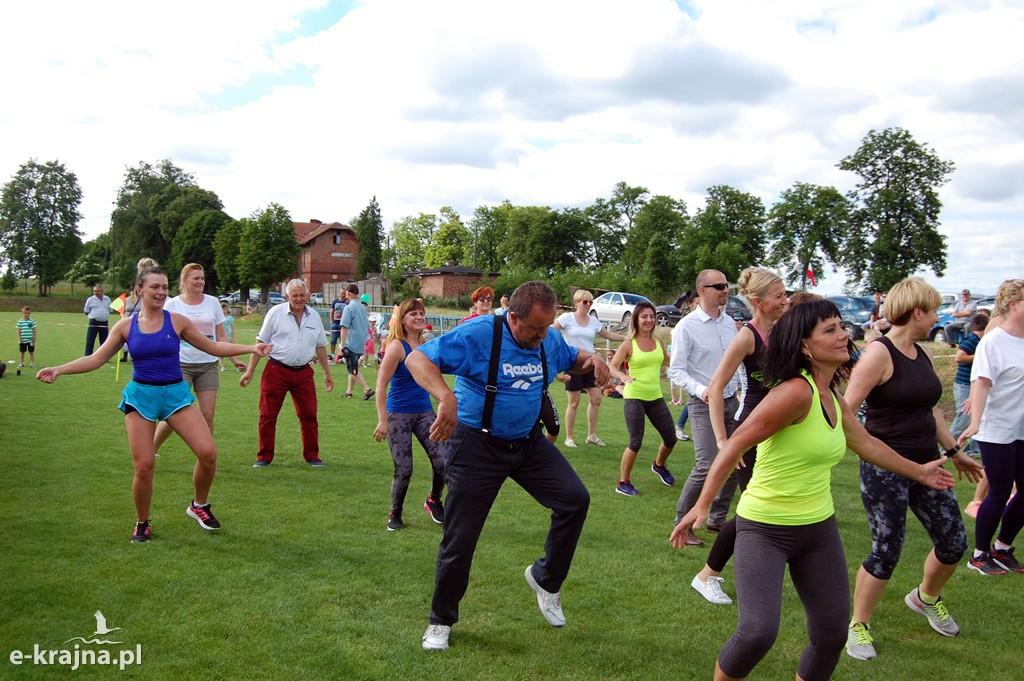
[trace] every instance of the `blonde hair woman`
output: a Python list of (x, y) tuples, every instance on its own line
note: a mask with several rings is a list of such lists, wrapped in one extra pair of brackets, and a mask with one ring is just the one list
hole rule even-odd
[[(205, 273), (201, 264), (189, 263), (184, 266), (180, 274), (180, 294), (166, 302), (165, 309), (170, 312), (180, 314), (190, 320), (200, 332), (212, 341), (224, 342), (229, 341), (225, 329), (225, 316), (219, 301), (215, 297), (205, 294)], [(207, 423), (212, 435), (214, 431), (214, 423), (217, 391), (219, 387), (219, 359), (182, 340), (179, 355), (184, 380), (194, 391), (199, 409)], [(168, 424), (161, 422), (156, 428), (154, 446), (157, 453), (173, 430)], [(246, 364), (231, 356), (231, 361), (237, 369), (244, 369)]]
[[(1024, 279), (1010, 279), (1001, 284), (996, 301), (995, 318), (1002, 321), (995, 329), (986, 331), (977, 347), (971, 373), (971, 423), (960, 436), (959, 444), (976, 435), (990, 488), (977, 513), (974, 551), (968, 567), (984, 574), (1000, 574), (1008, 570), (1024, 573), (1024, 568), (1014, 556), (1012, 543), (1024, 525), (1024, 462)], [(1014, 483), (1019, 491), (1008, 504)]]
[[(574, 311), (565, 313), (559, 316), (552, 326), (561, 332), (567, 345), (593, 353), (597, 352), (594, 341), (597, 335), (608, 340), (623, 341), (625, 337), (607, 330), (597, 318), (589, 314), (594, 299), (592, 294), (584, 289), (578, 289), (573, 297)], [(595, 384), (593, 371), (582, 375), (560, 374), (556, 377), (565, 383), (568, 399), (565, 415), (566, 433), (565, 447), (573, 448), (577, 446), (574, 440), (574, 427), (582, 392), (586, 392), (588, 396), (587, 419), (588, 434), (585, 443), (599, 446), (606, 446), (597, 433), (598, 414), (602, 398), (602, 387)]]
[[(886, 317), (893, 326), (885, 336), (868, 344), (852, 372), (845, 396), (851, 410), (855, 414), (864, 400), (867, 404), (865, 429), (910, 462), (927, 464), (940, 458), (938, 451), (940, 444), (961, 475), (976, 483), (982, 475), (981, 466), (960, 451), (937, 405), (944, 389), (926, 352), (916, 343), (927, 338), (936, 321), (941, 295), (920, 278), (906, 278), (891, 288), (886, 300)], [(882, 599), (899, 560), (905, 539), (907, 510), (912, 510), (931, 538), (934, 547), (925, 558), (921, 583), (903, 599), (912, 611), (927, 618), (930, 626), (944, 636), (955, 636), (960, 630), (941, 599), (941, 590), (956, 569), (967, 548), (967, 535), (953, 490), (936, 490), (864, 461), (860, 467), (861, 495), (872, 537), (872, 550), (858, 570), (847, 644), (847, 655), (863, 661), (877, 657), (869, 622)]]
[(402, 515), (405, 499), (413, 471), (412, 438), (416, 437), (427, 454), (433, 469), (431, 488), (423, 507), (435, 523), (444, 524), (444, 510), (441, 500), (445, 468), (441, 443), (429, 438), (430, 427), (436, 417), (428, 392), (415, 382), (405, 365), (406, 356), (424, 342), (425, 310), (423, 302), (418, 299), (407, 299), (396, 305), (390, 321), (389, 330), (383, 350), (383, 358), (377, 377), (375, 401), (378, 419), (373, 435), (377, 443), (387, 437), (394, 464), (394, 475), (391, 487), (391, 507), (386, 528), (391, 532), (404, 528)]

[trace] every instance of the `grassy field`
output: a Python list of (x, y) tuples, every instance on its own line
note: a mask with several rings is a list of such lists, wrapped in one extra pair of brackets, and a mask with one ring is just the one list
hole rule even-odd
[[(521, 572), (542, 550), (549, 514), (510, 482), (494, 506), (477, 552), (469, 589), (447, 653), (426, 653), (419, 645), (427, 620), (440, 529), (418, 507), (430, 483), (426, 457), (419, 451), (402, 532), (385, 531), (392, 466), (386, 444), (373, 442), (374, 404), (320, 392), (321, 470), (311, 469), (301, 463), (297, 418), (286, 405), (278, 427), (278, 457), (268, 469), (254, 469), (258, 389), (239, 389), (236, 373), (223, 373), (216, 423), (220, 465), (210, 500), (224, 530), (206, 534), (183, 513), (191, 493), (192, 454), (174, 437), (158, 459), (153, 512), (154, 541), (142, 546), (127, 542), (135, 515), (130, 495), (131, 466), (121, 413), (115, 408), (127, 376), (110, 364), (87, 376), (66, 376), (48, 387), (9, 367), (0, 385), (0, 679), (57, 678), (68, 671), (8, 660), (13, 650), (73, 648), (73, 637), (90, 637), (97, 609), (116, 630), (112, 650), (143, 648), (143, 660), (120, 674), (135, 679), (482, 679), (709, 678), (718, 649), (735, 627), (737, 608), (709, 605), (688, 586), (708, 549), (672, 550), (667, 540), (680, 487), (665, 488), (648, 468), (655, 446), (650, 429), (633, 479), (644, 495), (631, 499), (614, 493), (619, 457), (627, 440), (618, 399), (602, 404), (600, 433), (609, 446), (564, 450), (592, 493), (591, 512), (562, 598), (569, 625), (558, 631), (545, 624)], [(963, 680), (994, 669), (999, 679), (1017, 676), (1021, 658), (1018, 620), (1024, 581), (1017, 575), (986, 579), (961, 566), (942, 594), (963, 630), (957, 639), (942, 638), (902, 604), (902, 596), (918, 583), (928, 537), (912, 518), (904, 557), (873, 623), (880, 658), (864, 664), (842, 656), (836, 679), (916, 679), (934, 675)], [(851, 576), (869, 549), (869, 536), (858, 492), (856, 457), (850, 454), (834, 472), (834, 494)], [(755, 672), (755, 679), (791, 679), (805, 638), (803, 612), (788, 584), (779, 642)], [(39, 366), (63, 362), (81, 353), (85, 332), (81, 314), (39, 313)], [(0, 312), (0, 360), (15, 358), (14, 312)], [(681, 482), (693, 464), (693, 447), (689, 442), (679, 444), (668, 464)], [(111, 678), (111, 668), (83, 667), (75, 673), (82, 678)], [(257, 319), (249, 318), (235, 327), (242, 342), (254, 337)], [(964, 505), (973, 489), (963, 482), (956, 489)], [(564, 392), (556, 385), (554, 393), (564, 413)], [(734, 594), (730, 569), (726, 569), (726, 590)]]

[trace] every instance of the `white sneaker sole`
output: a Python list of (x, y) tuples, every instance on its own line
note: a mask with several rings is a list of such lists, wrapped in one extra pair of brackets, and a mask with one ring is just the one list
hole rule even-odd
[(560, 617), (556, 614), (545, 610), (542, 601), (542, 594), (547, 593), (536, 581), (532, 575), (532, 564), (525, 569), (524, 575), (527, 582), (532, 589), (536, 592), (538, 605), (542, 615), (549, 624), (554, 627), (559, 628), (565, 625), (564, 615)]

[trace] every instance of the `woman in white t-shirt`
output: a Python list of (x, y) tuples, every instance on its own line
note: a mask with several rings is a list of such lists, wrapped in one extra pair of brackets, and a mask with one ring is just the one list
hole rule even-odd
[[(1014, 557), (1012, 543), (1024, 525), (1024, 460), (1024, 279), (1011, 279), (1001, 285), (996, 299), (995, 314), (1005, 319), (998, 328), (986, 332), (977, 346), (972, 364), (970, 401), (971, 423), (958, 439), (960, 444), (973, 436), (978, 442), (990, 490), (977, 512), (974, 553), (968, 564), (970, 568), (986, 575), (1004, 574), (1006, 570), (1024, 573), (1024, 566)], [(1008, 503), (1014, 483), (1019, 491)]]
[[(191, 262), (183, 268), (180, 275), (180, 294), (166, 302), (164, 309), (170, 312), (181, 314), (190, 320), (200, 332), (212, 341), (223, 342), (228, 340), (225, 330), (225, 317), (219, 301), (215, 297), (204, 294), (205, 276), (203, 266)], [(189, 384), (196, 396), (197, 405), (213, 434), (217, 391), (219, 387), (219, 358), (199, 350), (182, 340), (180, 346), (179, 359), (184, 380)], [(155, 430), (154, 445), (157, 451), (173, 431), (166, 422), (160, 422)], [(237, 368), (245, 368), (245, 364), (232, 356), (231, 360)]]
[[(594, 340), (597, 335), (609, 340), (624, 341), (624, 336), (608, 331), (596, 317), (589, 314), (594, 296), (587, 290), (581, 289), (574, 294), (574, 312), (568, 312), (559, 316), (552, 326), (561, 332), (566, 343), (572, 347), (585, 350), (591, 353), (596, 352)], [(582, 375), (560, 374), (556, 378), (565, 382), (568, 396), (568, 403), (565, 414), (566, 434), (565, 446), (572, 448), (577, 446), (573, 438), (573, 434), (577, 411), (581, 400), (581, 393), (585, 390), (588, 395), (588, 405), (587, 412), (588, 434), (585, 443), (600, 446), (606, 445), (597, 435), (598, 412), (602, 397), (602, 386), (596, 386), (593, 371)]]

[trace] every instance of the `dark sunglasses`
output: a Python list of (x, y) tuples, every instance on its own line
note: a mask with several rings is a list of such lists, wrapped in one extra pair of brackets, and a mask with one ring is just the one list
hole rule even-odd
[(728, 283), (716, 283), (714, 284), (708, 284), (702, 285), (702, 288), (713, 288), (719, 291), (724, 291), (728, 289)]
[(491, 302), (494, 299), (490, 296), (482, 296), (477, 299), (479, 301)]

